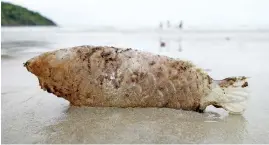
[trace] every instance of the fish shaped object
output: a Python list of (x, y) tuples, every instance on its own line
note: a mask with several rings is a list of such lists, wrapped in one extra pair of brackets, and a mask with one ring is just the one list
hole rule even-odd
[(162, 107), (203, 112), (207, 106), (212, 105), (219, 108), (223, 108), (231, 113), (237, 113), (241, 114), (246, 108), (246, 101), (248, 97), (246, 90), (248, 86), (247, 78), (243, 76), (239, 77), (231, 77), (220, 80), (214, 80), (204, 71), (196, 66), (192, 62), (160, 55), (156, 55), (151, 53), (128, 48), (128, 49), (104, 46), (90, 46), (86, 45), (56, 50), (44, 53), (31, 59), (24, 63), (25, 67), (38, 78), (41, 88), (59, 97), (61, 97), (69, 101), (71, 105), (78, 106), (105, 107)]

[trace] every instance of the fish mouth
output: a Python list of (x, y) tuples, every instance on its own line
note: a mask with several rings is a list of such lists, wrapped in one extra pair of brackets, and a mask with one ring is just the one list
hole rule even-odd
[(25, 62), (24, 61), (23, 66), (26, 67), (27, 71), (30, 71), (29, 68), (30, 61), (29, 60)]
[(26, 67), (27, 67), (27, 66), (29, 62), (27, 60), (24, 64), (23, 62), (23, 66)]
[(32, 58), (23, 63), (23, 68), (24, 66), (27, 70), (27, 71), (32, 73), (35, 74), (34, 72), (38, 69), (36, 69), (37, 60), (36, 62), (37, 58), (38, 57), (33, 57), (35, 58)]

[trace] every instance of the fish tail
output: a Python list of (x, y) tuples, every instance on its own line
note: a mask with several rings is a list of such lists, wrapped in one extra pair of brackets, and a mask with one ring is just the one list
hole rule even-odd
[(245, 111), (246, 107), (247, 100), (249, 99), (249, 94), (247, 77), (229, 77), (231, 78), (226, 78), (217, 82), (218, 86), (219, 89), (215, 89), (215, 93), (219, 94), (215, 96), (218, 98), (215, 98), (217, 103), (218, 104), (224, 109), (228, 111), (232, 114), (240, 114)]

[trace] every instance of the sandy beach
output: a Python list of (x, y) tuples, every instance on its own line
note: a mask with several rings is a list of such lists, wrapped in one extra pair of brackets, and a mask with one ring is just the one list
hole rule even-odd
[[(267, 63), (269, 59), (269, 31), (204, 31), (200, 32), (194, 31), (171, 31), (161, 34), (155, 31), (138, 30), (126, 31), (115, 30), (111, 31), (99, 31), (76, 29), (42, 27), (30, 28), (15, 28), (2, 28), (1, 50), (2, 80), (1, 84), (2, 118), (2, 143), (119, 143), (269, 143), (269, 95), (267, 91), (269, 87), (269, 67)], [(231, 76), (239, 76), (243, 75), (251, 77), (249, 81), (251, 95), (246, 110), (243, 115), (229, 115), (222, 109), (208, 108), (206, 113), (201, 114), (194, 112), (161, 108), (110, 108), (70, 107), (68, 102), (40, 89), (37, 78), (23, 67), (24, 62), (34, 56), (46, 51), (78, 45), (107, 45), (121, 47), (129, 47), (177, 58), (187, 59), (204, 69), (209, 69), (209, 75), (215, 79), (220, 79)], [(167, 47), (160, 49), (159, 44), (160, 36), (167, 43)]]

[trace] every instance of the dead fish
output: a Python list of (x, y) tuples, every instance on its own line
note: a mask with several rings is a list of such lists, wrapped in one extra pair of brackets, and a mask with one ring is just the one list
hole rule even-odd
[(69, 101), (71, 105), (77, 106), (106, 107), (162, 107), (203, 112), (207, 106), (212, 105), (219, 108), (223, 108), (231, 113), (242, 113), (246, 107), (244, 103), (248, 97), (246, 90), (248, 86), (247, 78), (243, 76), (241, 77), (231, 77), (220, 80), (214, 80), (205, 72), (189, 61), (163, 56), (128, 48), (128, 49), (104, 46), (90, 46), (86, 45), (56, 50), (44, 53), (29, 60), (24, 64), (28, 71), (32, 73), (38, 78), (41, 88), (48, 92), (65, 99)]

